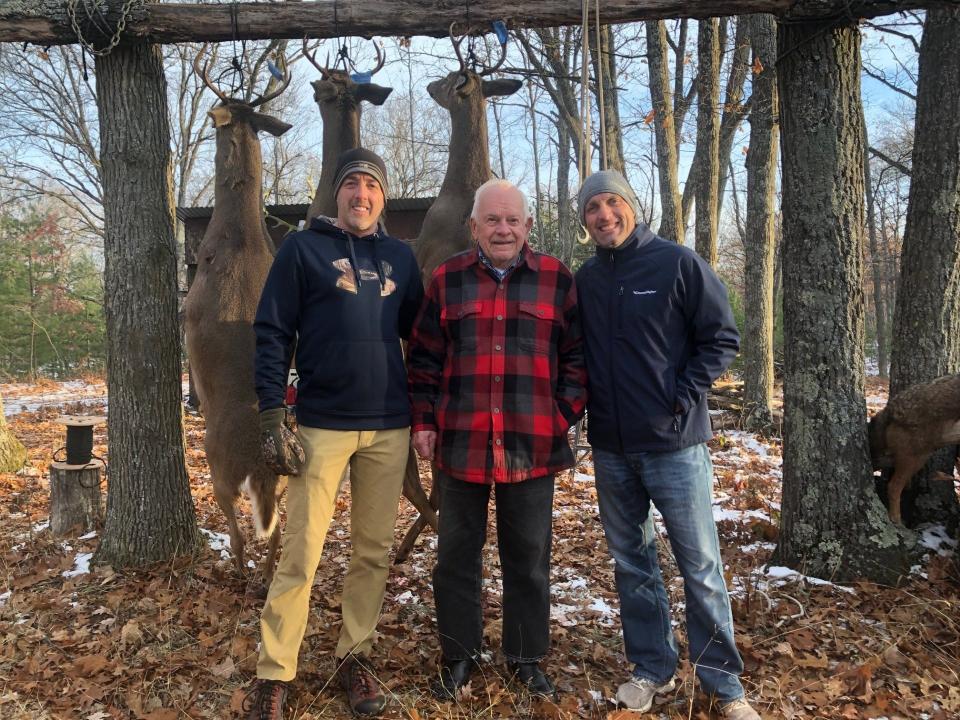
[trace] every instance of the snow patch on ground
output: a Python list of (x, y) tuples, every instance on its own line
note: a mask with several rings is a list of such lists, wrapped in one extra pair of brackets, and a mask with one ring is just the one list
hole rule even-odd
[(221, 559), (228, 560), (232, 557), (230, 550), (230, 539), (228, 534), (224, 533), (215, 532), (205, 528), (201, 528), (201, 533), (207, 537), (209, 547), (216, 552), (219, 552)]
[(76, 558), (74, 568), (63, 572), (61, 576), (69, 578), (90, 573), (89, 564), (93, 554), (91, 553), (79, 553)]

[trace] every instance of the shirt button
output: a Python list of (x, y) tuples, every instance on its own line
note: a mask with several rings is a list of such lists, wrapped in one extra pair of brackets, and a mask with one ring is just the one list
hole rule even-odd
[(503, 320), (503, 316), (498, 314), (496, 317), (496, 318), (498, 321)]
[(493, 410), (494, 414), (498, 414), (500, 412), (499, 408), (494, 408)]
[(500, 351), (502, 349), (501, 345), (497, 344), (499, 345), (495, 345), (495, 349), (496, 351)]
[(498, 446), (502, 445), (502, 440), (500, 439), (498, 439), (495, 441)]
[(495, 376), (494, 379), (495, 382), (500, 382), (501, 379), (500, 376)]

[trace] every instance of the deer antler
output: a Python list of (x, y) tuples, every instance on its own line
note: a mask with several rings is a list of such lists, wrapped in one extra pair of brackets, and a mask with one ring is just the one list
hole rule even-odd
[(369, 73), (371, 76), (377, 73), (384, 66), (385, 60), (385, 53), (384, 53), (381, 45), (374, 40), (370, 40), (373, 42), (375, 48), (377, 59), (377, 64)]
[(500, 43), (500, 60), (492, 67), (482, 64), (480, 74), (482, 76), (490, 75), (499, 69), (504, 63), (506, 55), (506, 40)]
[(455, 51), (455, 53), (459, 61), (461, 70), (465, 71), (468, 69), (460, 51), (460, 46), (466, 34), (458, 39), (455, 38), (454, 31), (456, 20), (450, 23), (449, 33), (450, 39)]
[[(470, 34), (471, 29), (468, 27), (465, 33), (459, 39), (455, 39), (454, 32), (454, 28), (456, 23), (455, 21), (450, 24), (449, 35), (462, 70), (467, 70), (467, 66), (460, 51), (460, 45), (465, 37)], [(489, 75), (495, 72), (503, 65), (506, 55), (506, 41), (499, 44), (501, 52), (499, 61), (495, 65), (491, 67), (481, 63), (479, 75), (484, 76)]]
[(193, 61), (193, 67), (196, 74), (201, 77), (207, 87), (213, 92), (226, 104), (230, 101), (229, 97), (222, 92), (209, 78), (209, 71), (212, 61), (212, 57), (205, 62), (201, 68), (199, 62), (208, 49), (209, 44), (204, 43)]
[(307, 38), (303, 38), (303, 55), (314, 67), (322, 73), (327, 73), (327, 68), (316, 61), (316, 49), (312, 53), (308, 51), (308, 42)]
[(278, 60), (278, 64), (282, 69), (283, 75), (283, 79), (279, 85), (271, 92), (253, 100), (249, 103), (251, 108), (255, 108), (279, 96), (288, 86), (292, 78), (292, 76), (287, 63), (285, 54), (281, 54)]

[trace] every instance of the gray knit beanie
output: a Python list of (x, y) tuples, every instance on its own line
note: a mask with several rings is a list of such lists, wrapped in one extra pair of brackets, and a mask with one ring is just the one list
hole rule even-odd
[(348, 175), (355, 172), (360, 172), (370, 175), (379, 182), (385, 200), (388, 196), (388, 188), (386, 180), (386, 169), (383, 160), (375, 153), (364, 148), (354, 148), (341, 154), (337, 163), (333, 185), (335, 197), (341, 185)]
[(615, 170), (604, 170), (592, 174), (584, 181), (578, 193), (578, 210), (580, 221), (584, 222), (586, 205), (592, 197), (601, 193), (611, 193), (622, 197), (632, 209), (636, 220), (641, 217), (639, 202), (634, 192), (627, 181), (621, 173)]

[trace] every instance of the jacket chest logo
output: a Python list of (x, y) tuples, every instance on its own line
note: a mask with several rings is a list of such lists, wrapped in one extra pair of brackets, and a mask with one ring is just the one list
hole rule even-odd
[[(336, 281), (336, 287), (356, 295), (358, 291), (353, 265), (352, 267), (350, 258), (345, 257), (332, 261), (331, 265), (340, 273)], [(379, 285), (379, 277), (373, 264), (368, 258), (358, 260), (360, 281), (375, 282)], [(385, 282), (379, 291), (382, 297), (390, 295), (396, 291), (397, 285), (391, 277), (393, 269), (389, 262), (381, 261), (380, 265), (384, 272)]]

